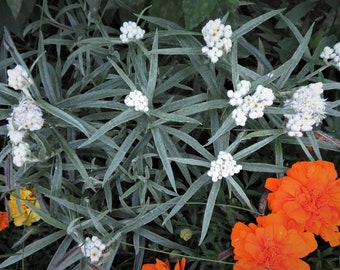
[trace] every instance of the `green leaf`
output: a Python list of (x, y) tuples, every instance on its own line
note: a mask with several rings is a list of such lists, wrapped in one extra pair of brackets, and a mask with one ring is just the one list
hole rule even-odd
[(299, 46), (292, 56), (291, 59), (293, 61), (287, 68), (283, 73), (279, 79), (276, 84), (279, 89), (283, 87), (286, 82), (290, 77), (290, 76), (300, 61), (305, 52), (308, 51), (308, 44), (312, 35), (313, 25), (312, 25), (307, 32), (305, 36), (302, 41), (301, 41)]
[(208, 0), (210, 1), (202, 0), (183, 0), (183, 9), (185, 20), (185, 25), (187, 29), (192, 29), (202, 22), (210, 13), (214, 8), (216, 4), (217, 0)]
[(135, 90), (137, 89), (135, 85), (130, 79), (128, 76), (112, 59), (108, 57), (108, 59), (111, 64), (115, 69), (119, 75), (129, 87), (131, 90)]
[[(200, 55), (194, 55), (190, 54), (188, 56), (192, 64), (200, 74), (206, 84), (208, 89), (212, 94), (214, 97), (218, 98), (221, 96), (221, 92), (217, 85), (215, 73), (209, 68), (209, 66), (204, 63), (204, 61)], [(200, 43), (195, 39), (191, 36), (179, 36), (178, 39), (183, 48), (194, 47), (202, 47), (202, 44)]]
[(264, 129), (256, 131), (255, 131), (248, 134), (242, 137), (242, 141), (247, 140), (253, 138), (262, 137), (266, 137), (279, 134), (282, 134), (282, 132), (281, 130), (273, 129)]
[(61, 98), (61, 94), (60, 83), (58, 79), (58, 77), (56, 73), (55, 67), (51, 67), (53, 66), (47, 62), (47, 59), (45, 50), (43, 42), (43, 34), (41, 31), (39, 34), (38, 52), (41, 57), (39, 58), (38, 62), (39, 72), (41, 80), (45, 94), (51, 104), (55, 105)]
[(8, 6), (11, 10), (14, 18), (16, 19), (17, 18), (22, 6), (23, 2), (23, 0), (6, 0)]
[(121, 145), (117, 153), (115, 154), (114, 158), (107, 169), (105, 173), (103, 181), (103, 186), (118, 166), (128, 152), (131, 146), (135, 141), (143, 130), (145, 130), (145, 126), (141, 124), (135, 127), (126, 138), (122, 144)]
[(156, 49), (149, 52), (152, 53), (163, 55), (201, 55), (202, 53), (200, 49), (196, 48), (185, 48), (179, 47), (181, 48), (172, 48), (160, 49)]
[(194, 251), (183, 245), (181, 245), (166, 238), (162, 236), (144, 228), (140, 228), (137, 233), (148, 239), (153, 243), (166, 247), (168, 247), (174, 250), (179, 250), (187, 254), (192, 255), (194, 254)]
[[(173, 113), (169, 113), (163, 112), (159, 110), (152, 110), (154, 111), (150, 111), (150, 115), (157, 116), (155, 117), (165, 120), (161, 122), (162, 124), (166, 122), (174, 122), (191, 123), (201, 125), (201, 124), (198, 120), (188, 117), (179, 114)], [(159, 122), (158, 120), (158, 124), (160, 124)], [(151, 126), (153, 126), (152, 124)]]
[(146, 92), (146, 96), (151, 103), (153, 98), (153, 97), (157, 81), (158, 69), (158, 54), (154, 51), (158, 50), (158, 31), (156, 30), (154, 37), (152, 48), (150, 63), (149, 75), (148, 80)]
[(152, 6), (149, 11), (150, 16), (152, 16), (165, 19), (176, 23), (180, 23), (180, 19), (183, 13), (182, 10), (182, 0), (173, 0), (169, 1), (165, 4), (164, 5), (164, 0), (152, 0)]
[(78, 128), (81, 131), (87, 136), (89, 137), (89, 135), (88, 131), (78, 119), (70, 114), (50, 104), (43, 100), (38, 100), (37, 103), (39, 106), (39, 107), (56, 117), (60, 119), (74, 127)]
[(227, 118), (222, 124), (220, 127), (213, 135), (208, 141), (206, 145), (209, 145), (213, 143), (221, 136), (229, 131), (236, 126), (235, 121), (232, 117), (230, 113)]
[(170, 134), (176, 137), (184, 142), (190, 146), (196, 151), (202, 155), (205, 159), (209, 160), (213, 160), (214, 158), (214, 156), (208, 151), (193, 137), (188, 134), (189, 133), (184, 132), (181, 130), (165, 126), (161, 126), (161, 129)]
[(146, 224), (153, 221), (159, 216), (165, 213), (168, 209), (174, 205), (176, 205), (180, 198), (176, 197), (171, 199), (166, 202), (168, 203), (163, 203), (158, 205), (154, 208), (146, 213), (138, 216), (135, 218), (128, 220), (129, 219), (124, 220), (125, 224), (117, 233), (121, 232), (125, 233), (138, 229), (142, 227)]
[(228, 177), (226, 180), (227, 183), (230, 190), (242, 204), (248, 206), (249, 210), (253, 212), (254, 213), (258, 213), (254, 206), (251, 203), (249, 199), (243, 190), (243, 188), (235, 181), (233, 177)]
[(197, 159), (187, 158), (169, 157), (169, 160), (184, 164), (198, 166), (202, 166), (208, 168), (210, 167), (210, 162), (199, 160)]
[(198, 246), (199, 245), (201, 245), (207, 233), (209, 226), (214, 210), (216, 199), (221, 185), (221, 181), (216, 181), (218, 182), (213, 183), (212, 187), (210, 191), (206, 206), (204, 213), (203, 222), (201, 231), (201, 235)]
[(277, 9), (279, 10), (274, 10), (257, 17), (245, 23), (239, 28), (234, 31), (232, 35), (232, 40), (237, 39), (242, 36), (249, 32), (261, 24), (274, 16), (275, 16), (281, 13), (284, 9)]
[(89, 176), (82, 162), (76, 153), (74, 149), (72, 149), (70, 145), (64, 137), (55, 129), (53, 129), (53, 132), (57, 141), (58, 141), (61, 147), (68, 157), (75, 167), (75, 168), (80, 174), (84, 181), (87, 182), (89, 181)]
[(62, 230), (66, 229), (66, 225), (63, 223), (51, 217), (50, 215), (39, 209), (33, 205), (24, 201), (23, 201), (28, 208), (29, 208), (34, 212), (43, 220), (47, 223), (56, 228), (62, 229)]
[(312, 148), (317, 157), (317, 159), (321, 160), (323, 159), (321, 155), (320, 148), (318, 144), (319, 140), (317, 140), (313, 131), (310, 131), (306, 132), (308, 138), (310, 142), (310, 145)]
[(58, 248), (50, 262), (48, 266), (47, 270), (59, 270), (68, 269), (66, 268), (79, 260), (84, 256), (82, 252), (80, 252), (80, 248), (77, 246), (72, 249), (66, 253), (70, 245), (74, 240), (73, 239), (70, 235), (67, 235), (60, 244), (58, 242)]
[(256, 172), (278, 173), (284, 173), (287, 169), (287, 167), (276, 165), (269, 164), (263, 163), (258, 163), (242, 162), (238, 162), (238, 164), (242, 165), (242, 170)]
[(5, 269), (9, 266), (20, 261), (29, 256), (43, 249), (47, 246), (55, 242), (66, 234), (66, 231), (62, 230), (61, 230), (54, 233), (50, 234), (42, 239), (36, 240), (32, 243), (24, 247), (24, 249), (19, 250), (16, 255), (13, 255), (4, 261), (0, 264), (0, 269)]
[(125, 123), (133, 119), (137, 118), (143, 114), (143, 112), (138, 112), (132, 109), (127, 109), (121, 113), (117, 116), (106, 123), (101, 127), (86, 141), (79, 146), (79, 148), (84, 147), (99, 139), (107, 132), (117, 126), (123, 123)]
[(260, 149), (269, 143), (282, 134), (286, 133), (283, 131), (281, 131), (274, 135), (264, 139), (242, 150), (238, 152), (234, 155), (233, 156), (235, 160), (239, 160), (247, 156)]
[(170, 164), (166, 148), (164, 142), (163, 143), (164, 138), (162, 135), (161, 130), (156, 127), (151, 129), (155, 145), (159, 156), (164, 167), (164, 169), (167, 175), (171, 185), (174, 190), (176, 191), (176, 183), (172, 169), (171, 164)]
[[(303, 1), (293, 7), (292, 9), (288, 11), (285, 15), (292, 23), (296, 23), (309, 12), (314, 9), (314, 8), (318, 3), (318, 1)], [(275, 26), (276, 29), (281, 29), (286, 27), (285, 23), (281, 18)]]
[(164, 220), (163, 223), (164, 224), (170, 220), (185, 204), (189, 201), (191, 197), (195, 195), (202, 187), (203, 186), (211, 181), (211, 178), (206, 175), (208, 174), (203, 174), (194, 182), (189, 187), (185, 193), (181, 196), (179, 200), (176, 204), (175, 206)]

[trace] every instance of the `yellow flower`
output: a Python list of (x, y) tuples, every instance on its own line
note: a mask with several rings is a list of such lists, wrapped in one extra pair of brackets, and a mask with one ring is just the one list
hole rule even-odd
[(20, 189), (19, 193), (14, 191), (10, 194), (10, 198), (8, 202), (10, 215), (14, 222), (15, 226), (23, 226), (21, 225), (30, 226), (34, 222), (40, 221), (40, 217), (29, 208), (25, 203), (30, 204), (39, 209), (40, 209), (40, 205), (35, 196), (35, 190), (31, 189), (25, 187)]
[(185, 241), (187, 241), (191, 239), (192, 237), (192, 232), (189, 228), (185, 228), (181, 230), (180, 233), (180, 238), (181, 238)]

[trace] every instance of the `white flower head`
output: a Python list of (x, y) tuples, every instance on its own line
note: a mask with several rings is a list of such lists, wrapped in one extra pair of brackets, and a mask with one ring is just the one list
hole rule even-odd
[(17, 130), (13, 125), (12, 121), (12, 117), (8, 118), (7, 117), (8, 122), (7, 126), (8, 132), (8, 136), (10, 140), (13, 144), (17, 144), (23, 141), (24, 137), (26, 133), (26, 131), (24, 130)]
[(129, 22), (124, 22), (122, 26), (120, 28), (121, 33), (120, 38), (123, 44), (124, 43), (128, 43), (132, 41), (139, 40), (143, 38), (145, 33), (145, 30), (138, 26), (136, 22), (128, 21)]
[(101, 258), (102, 254), (102, 252), (99, 248), (95, 247), (94, 246), (91, 250), (90, 248), (90, 257), (89, 255), (90, 259), (90, 262), (93, 263), (98, 263)]
[(124, 103), (129, 107), (131, 107), (138, 111), (148, 112), (149, 110), (148, 104), (148, 100), (147, 98), (141, 91), (137, 90), (132, 90), (125, 98)]
[(209, 20), (207, 24), (202, 28), (202, 32), (204, 40), (206, 44), (202, 49), (202, 53), (206, 55), (212, 63), (216, 63), (223, 54), (230, 52), (232, 45), (231, 37), (232, 35), (232, 30), (230, 25), (225, 25), (221, 23), (221, 19), (217, 19), (213, 20)]
[(320, 96), (323, 92), (323, 84), (321, 82), (313, 83), (306, 86), (301, 87), (293, 94), (292, 98), (285, 101), (285, 107), (295, 110), (293, 114), (284, 114), (288, 121), (286, 125), (287, 130), (289, 136), (294, 136), (301, 137), (304, 131), (311, 131), (313, 125), (318, 125), (325, 117), (325, 107), (326, 101)]
[(32, 80), (27, 72), (22, 65), (18, 65), (13, 69), (7, 70), (8, 80), (8, 85), (16, 90), (20, 90), (27, 89), (33, 84), (33, 80)]
[(338, 42), (332, 48), (328, 46), (325, 46), (323, 50), (320, 54), (320, 58), (322, 58), (325, 63), (329, 63), (339, 70), (340, 70), (340, 42)]
[(12, 146), (12, 150), (13, 162), (17, 167), (22, 167), (28, 160), (29, 162), (30, 154), (31, 154), (30, 147), (28, 143), (22, 141), (17, 144)]
[(11, 116), (14, 128), (15, 126), (17, 130), (28, 130), (33, 131), (41, 129), (43, 125), (44, 121), (41, 110), (33, 100), (29, 99), (23, 99), (19, 104), (18, 106), (14, 108), (12, 113)]
[(102, 258), (105, 251), (107, 247), (108, 246), (104, 244), (101, 239), (100, 240), (97, 236), (93, 236), (90, 238), (91, 237), (86, 237), (85, 239), (85, 243), (80, 243), (79, 246), (84, 256), (89, 258), (91, 263), (97, 264)]
[(236, 107), (232, 113), (232, 117), (235, 121), (236, 125), (243, 126), (245, 125), (248, 116), (252, 119), (263, 117), (265, 107), (272, 105), (275, 98), (274, 94), (272, 90), (261, 85), (258, 85), (252, 96), (249, 93), (251, 87), (251, 83), (246, 80), (241, 80), (236, 87), (236, 91), (228, 90), (226, 95), (230, 98), (229, 105)]
[(215, 182), (222, 179), (222, 178), (226, 178), (240, 172), (242, 168), (242, 166), (237, 164), (235, 160), (233, 158), (231, 154), (224, 151), (220, 151), (217, 160), (211, 162), (211, 166), (207, 174), (211, 177), (213, 182)]

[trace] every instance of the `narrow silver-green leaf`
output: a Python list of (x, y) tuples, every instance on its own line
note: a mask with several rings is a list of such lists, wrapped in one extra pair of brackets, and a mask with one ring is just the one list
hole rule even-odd
[(173, 113), (169, 113), (163, 112), (159, 110), (152, 110), (154, 111), (150, 111), (150, 115), (152, 115), (159, 118), (163, 120), (165, 120), (161, 122), (164, 123), (164, 121), (179, 122), (187, 123), (191, 123), (200, 125), (201, 123), (197, 120), (193, 118), (187, 117), (179, 114)]
[(174, 190), (176, 191), (176, 183), (173, 172), (164, 143), (163, 141), (164, 139), (159, 128), (156, 127), (151, 129), (153, 137), (154, 142), (159, 156), (164, 167), (164, 169), (167, 175), (171, 185)]
[(281, 133), (271, 136), (260, 141), (240, 151), (233, 155), (233, 156), (235, 160), (239, 160), (243, 158), (260, 149), (266, 145), (271, 142), (280, 135), (284, 133), (285, 132), (281, 132)]
[(299, 63), (301, 59), (304, 54), (308, 49), (308, 44), (312, 35), (313, 25), (312, 25), (307, 32), (305, 36), (302, 41), (301, 41), (299, 46), (292, 56), (291, 59), (294, 61), (281, 76), (277, 82), (277, 84), (276, 84), (279, 89), (283, 87), (286, 82), (290, 77), (291, 74)]
[(16, 263), (24, 258), (25, 258), (35, 253), (49, 245), (56, 242), (58, 240), (62, 237), (67, 233), (63, 230), (61, 230), (54, 233), (50, 234), (45, 237), (38, 240), (36, 240), (32, 243), (28, 245), (23, 249), (19, 250), (16, 255), (13, 255), (4, 261), (0, 264), (0, 269), (5, 269), (9, 266)]
[(117, 126), (123, 123), (125, 123), (133, 119), (137, 118), (143, 114), (143, 112), (138, 112), (132, 109), (127, 109), (121, 113), (117, 116), (106, 123), (101, 127), (87, 140), (79, 146), (80, 148), (86, 146), (99, 139), (107, 132)]
[(230, 113), (227, 118), (222, 124), (219, 129), (218, 129), (208, 141), (206, 145), (206, 146), (211, 144), (215, 142), (216, 140), (224, 134), (226, 133), (236, 126), (235, 121), (232, 117), (232, 116)]
[(238, 164), (242, 165), (242, 170), (256, 172), (276, 173), (284, 173), (287, 169), (287, 167), (277, 165), (262, 163), (258, 163), (242, 162), (238, 162)]
[(83, 132), (86, 136), (89, 136), (88, 130), (84, 127), (82, 123), (74, 116), (50, 104), (43, 100), (40, 100), (36, 102), (41, 108), (54, 116), (60, 119)]
[(200, 160), (191, 158), (185, 158), (173, 157), (169, 157), (169, 160), (184, 164), (197, 166), (201, 166), (209, 168), (210, 166), (210, 162)]
[(181, 196), (179, 200), (176, 204), (175, 206), (164, 220), (163, 223), (164, 225), (168, 220), (169, 222), (170, 218), (174, 216), (191, 198), (193, 196), (198, 192), (198, 190), (202, 188), (202, 186), (210, 182), (211, 181), (211, 177), (210, 179), (206, 174), (204, 174), (198, 178), (192, 185), (190, 185), (186, 192)]
[(109, 62), (110, 62), (120, 76), (129, 87), (131, 90), (135, 90), (136, 88), (135, 84), (131, 81), (127, 74), (110, 58), (108, 57)]
[(65, 138), (55, 129), (53, 129), (53, 135), (54, 133), (56, 139), (59, 143), (61, 147), (75, 167), (75, 168), (80, 174), (85, 182), (87, 182), (89, 178), (88, 174), (82, 162), (76, 153), (74, 149), (71, 148), (71, 147)]
[(147, 93), (145, 93), (149, 101), (152, 102), (155, 89), (157, 80), (158, 68), (158, 54), (155, 52), (158, 48), (158, 31), (156, 30), (153, 41), (152, 50), (155, 51), (151, 53), (150, 65), (148, 81), (146, 92)]
[(234, 31), (232, 35), (232, 38), (233, 40), (238, 38), (249, 32), (264, 22), (273, 17), (281, 13), (284, 9), (277, 9), (279, 10), (274, 10), (259, 16), (245, 23), (239, 28)]
[(243, 190), (243, 188), (235, 181), (233, 177), (229, 177), (226, 179), (229, 189), (230, 187), (230, 190), (235, 196), (242, 204), (247, 206), (251, 212), (256, 213), (258, 213), (257, 212), (256, 208), (252, 205), (249, 199)]
[(199, 243), (198, 245), (201, 245), (207, 233), (214, 210), (216, 199), (221, 185), (221, 181), (216, 181), (218, 182), (213, 183), (212, 188), (211, 188), (207, 202), (204, 213), (203, 221)]
[(104, 185), (106, 182), (119, 165), (120, 163), (128, 152), (131, 146), (135, 141), (142, 131), (145, 130), (145, 126), (141, 125), (137, 125), (129, 134), (121, 145), (118, 151), (115, 155), (114, 158), (107, 169), (104, 176), (103, 183)]

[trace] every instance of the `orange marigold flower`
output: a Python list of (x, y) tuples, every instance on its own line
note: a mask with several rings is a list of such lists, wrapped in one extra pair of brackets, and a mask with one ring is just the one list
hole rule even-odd
[[(156, 263), (154, 264), (145, 264), (142, 266), (142, 270), (170, 270), (170, 264), (168, 260), (167, 259), (164, 263), (162, 260), (158, 259), (156, 259)], [(174, 270), (184, 270), (186, 264), (186, 260), (187, 259), (183, 258), (181, 260), (177, 262), (174, 268)]]
[(8, 213), (3, 211), (0, 211), (0, 231), (4, 230), (5, 229), (9, 226)]
[(253, 223), (248, 226), (238, 221), (233, 228), (231, 235), (232, 245), (234, 248), (234, 257), (237, 262), (234, 266), (234, 270), (258, 270), (262, 269), (283, 270), (292, 269), (307, 270), (311, 269), (307, 263), (300, 259), (301, 258), (306, 256), (317, 248), (317, 243), (312, 233), (306, 232), (300, 232), (295, 229), (287, 229), (282, 224), (270, 223), (259, 226)]
[(40, 221), (40, 217), (28, 207), (25, 203), (31, 204), (40, 210), (40, 206), (35, 196), (35, 191), (31, 189), (25, 187), (20, 189), (18, 193), (14, 191), (10, 194), (10, 198), (8, 202), (9, 209), (10, 211), (10, 215), (14, 222), (15, 226), (23, 226), (21, 225), (30, 226), (34, 222)]
[(319, 160), (315, 162), (297, 162), (286, 172), (287, 176), (279, 179), (275, 178), (267, 178), (265, 187), (271, 191), (268, 196), (268, 204), (273, 213), (283, 212), (306, 231), (319, 235), (332, 246), (340, 245), (340, 233), (338, 229), (340, 225), (340, 182), (337, 178), (337, 173), (333, 163), (325, 161)]

